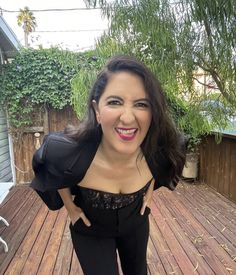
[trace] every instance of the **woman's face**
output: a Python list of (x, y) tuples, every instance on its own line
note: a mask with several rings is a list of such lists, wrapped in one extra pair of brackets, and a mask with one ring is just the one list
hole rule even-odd
[(140, 150), (140, 146), (144, 139), (149, 129), (152, 117), (149, 99), (145, 91), (142, 79), (137, 75), (127, 72), (119, 72), (112, 75), (98, 103), (92, 102), (95, 110), (98, 123), (100, 122), (103, 133), (102, 142), (102, 146), (106, 146), (106, 148), (122, 154), (132, 154)]

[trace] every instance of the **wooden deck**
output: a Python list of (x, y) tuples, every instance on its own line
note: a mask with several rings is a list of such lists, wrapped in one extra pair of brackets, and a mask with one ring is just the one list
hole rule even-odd
[[(181, 183), (173, 193), (164, 188), (155, 193), (152, 205), (152, 213), (150, 217), (150, 235), (148, 247), (148, 266), (150, 275), (167, 274), (184, 274), (188, 275), (195, 274), (207, 275), (212, 274), (236, 274), (236, 204), (228, 200), (205, 185)], [(16, 275), (20, 274), (32, 275), (39, 274), (46, 275), (55, 274), (68, 275), (83, 274), (71, 244), (68, 226), (69, 222), (65, 209), (56, 212), (48, 211), (37, 196), (28, 186), (18, 186), (13, 188), (0, 207), (0, 214), (8, 220), (11, 226), (7, 227), (0, 223), (0, 234), (8, 243), (10, 252), (4, 253), (3, 247), (0, 243), (0, 274)]]

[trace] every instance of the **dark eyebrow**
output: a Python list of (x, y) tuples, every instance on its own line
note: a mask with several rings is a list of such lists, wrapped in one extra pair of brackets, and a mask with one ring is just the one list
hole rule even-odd
[[(123, 99), (121, 97), (117, 96), (113, 95), (115, 96), (110, 95), (112, 96), (107, 97), (106, 100), (113, 99), (117, 99), (123, 101)], [(148, 103), (150, 103), (149, 99), (145, 98), (141, 98), (134, 101), (136, 103), (140, 101), (144, 101)]]
[(141, 98), (136, 100), (135, 99), (135, 103), (140, 101), (144, 101), (148, 103), (150, 103), (150, 100), (146, 98)]
[(106, 100), (113, 99), (117, 99), (123, 101), (123, 99), (121, 97), (117, 96), (112, 96), (112, 95), (108, 97), (107, 96)]

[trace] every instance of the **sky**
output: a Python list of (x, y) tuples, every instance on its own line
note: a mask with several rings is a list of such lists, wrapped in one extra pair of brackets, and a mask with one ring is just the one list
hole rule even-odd
[[(68, 49), (74, 51), (86, 50), (95, 46), (95, 40), (107, 29), (108, 21), (101, 17), (101, 12), (98, 8), (97, 10), (87, 10), (65, 11), (56, 11), (34, 12), (33, 13), (36, 18), (37, 26), (35, 31), (30, 35), (29, 40), (30, 46), (36, 48), (41, 45), (45, 48), (52, 46), (58, 46), (64, 49)], [(26, 6), (31, 10), (54, 9), (87, 8), (86, 7), (83, 0), (14, 0), (0, 0), (0, 9), (2, 9), (2, 16), (13, 31), (22, 45), (24, 45), (24, 36), (23, 29), (17, 25), (17, 18), (18, 12), (6, 12), (3, 10), (18, 11)]]

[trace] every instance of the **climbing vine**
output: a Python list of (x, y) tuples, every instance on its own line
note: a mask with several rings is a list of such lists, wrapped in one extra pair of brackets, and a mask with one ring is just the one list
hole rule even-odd
[(32, 125), (35, 118), (37, 119), (37, 113), (40, 108), (45, 107), (57, 109), (63, 109), (64, 107), (72, 104), (71, 99), (71, 80), (76, 73), (82, 68), (85, 67), (92, 55), (92, 52), (82, 53), (74, 53), (67, 51), (63, 51), (57, 48), (53, 48), (49, 49), (41, 49), (37, 50), (31, 49), (25, 49), (20, 52), (13, 61), (13, 62), (4, 66), (0, 78), (0, 87), (1, 91), (0, 100), (1, 104), (7, 111), (10, 124), (12, 128), (16, 128), (18, 129), (30, 126)]

